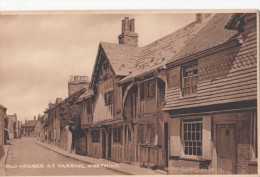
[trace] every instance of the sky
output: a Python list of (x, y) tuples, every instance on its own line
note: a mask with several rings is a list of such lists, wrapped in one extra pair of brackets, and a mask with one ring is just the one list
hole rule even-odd
[(71, 75), (87, 75), (90, 80), (97, 53), (99, 43), (103, 42), (118, 43), (118, 36), (121, 32), (121, 21), (124, 17), (135, 18), (135, 30), (139, 37), (139, 46), (145, 46), (154, 41), (171, 33), (195, 20), (195, 14), (149, 14), (145, 13), (133, 14), (112, 14), (56, 13), (50, 12), (42, 14), (10, 14), (0, 15), (0, 104), (6, 107), (8, 115), (16, 113), (19, 120), (23, 121), (33, 119), (34, 116), (43, 115), (43, 111), (47, 108), (49, 102), (54, 102), (57, 97), (65, 99), (68, 95), (68, 82)]

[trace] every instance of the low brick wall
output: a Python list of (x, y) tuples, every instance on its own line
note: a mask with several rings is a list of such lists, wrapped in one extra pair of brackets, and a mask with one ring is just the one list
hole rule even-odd
[(205, 169), (203, 166), (203, 162), (198, 161), (186, 160), (170, 160), (169, 162), (169, 166), (168, 173), (171, 174), (188, 174), (186, 175), (193, 174), (213, 174), (213, 172), (212, 165), (210, 165), (208, 169)]

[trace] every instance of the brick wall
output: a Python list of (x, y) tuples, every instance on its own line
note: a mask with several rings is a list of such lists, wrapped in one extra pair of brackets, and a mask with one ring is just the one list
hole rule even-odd
[(204, 164), (205, 162), (194, 161), (190, 160), (170, 160), (169, 163), (169, 168), (168, 173), (171, 174), (178, 175), (183, 174), (213, 174), (213, 172), (212, 165), (209, 165), (208, 169), (205, 169), (204, 166), (205, 166)]

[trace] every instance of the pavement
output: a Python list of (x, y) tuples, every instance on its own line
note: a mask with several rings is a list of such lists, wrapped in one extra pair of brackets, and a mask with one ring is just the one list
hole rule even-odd
[(5, 164), (8, 152), (10, 145), (5, 145), (3, 146), (4, 148), (4, 155), (0, 160), (0, 176), (5, 176), (6, 175), (5, 170)]
[(167, 173), (163, 171), (159, 170), (153, 170), (148, 168), (136, 166), (129, 164), (123, 163), (119, 163), (113, 162), (109, 160), (103, 159), (94, 158), (80, 155), (75, 154), (59, 148), (55, 146), (41, 142), (38, 140), (36, 140), (35, 143), (55, 152), (71, 158), (79, 160), (79, 161), (94, 165), (102, 164), (102, 167), (127, 175), (167, 175)]
[(125, 173), (120, 172), (105, 168), (94, 166), (88, 163), (83, 162), (73, 158), (68, 157), (54, 151), (48, 149), (42, 146), (35, 143), (36, 139), (34, 138), (25, 137), (13, 140), (9, 148), (7, 157), (5, 163), (5, 176), (85, 176), (110, 175), (108, 176), (124, 175)]

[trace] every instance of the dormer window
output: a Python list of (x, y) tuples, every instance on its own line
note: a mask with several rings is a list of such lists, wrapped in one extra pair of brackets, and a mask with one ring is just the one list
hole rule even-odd
[(192, 63), (194, 64), (188, 64), (190, 65), (183, 66), (182, 71), (182, 95), (185, 96), (189, 95), (194, 94), (197, 92), (198, 74), (198, 64), (196, 63)]

